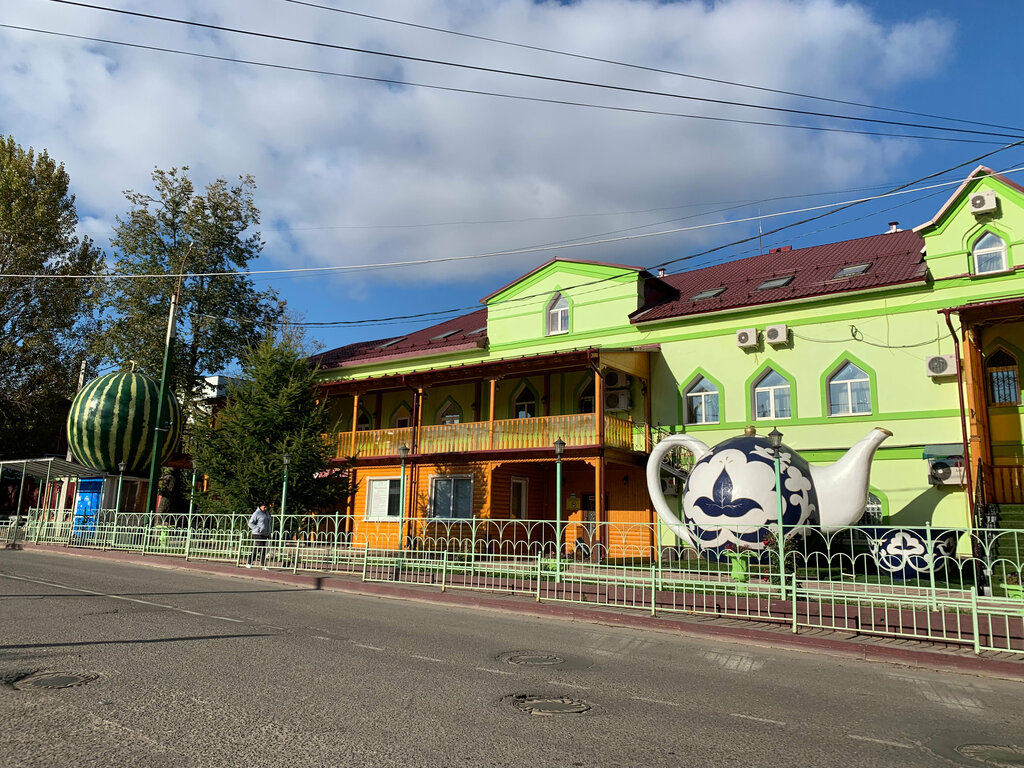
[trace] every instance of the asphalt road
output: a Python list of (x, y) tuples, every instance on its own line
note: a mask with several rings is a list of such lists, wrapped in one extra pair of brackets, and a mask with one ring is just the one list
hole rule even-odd
[[(954, 749), (963, 744), (1024, 745), (1024, 684), (682, 637), (673, 634), (286, 587), (264, 582), (51, 554), (0, 550), (0, 767), (215, 766), (558, 766), (891, 766), (992, 765), (961, 756)], [(17, 689), (16, 680), (39, 670), (99, 675), (93, 682), (66, 689)], [(512, 705), (517, 695), (591, 706), (582, 714), (530, 715)], [(563, 660), (547, 665), (509, 663), (507, 655), (526, 652)]]

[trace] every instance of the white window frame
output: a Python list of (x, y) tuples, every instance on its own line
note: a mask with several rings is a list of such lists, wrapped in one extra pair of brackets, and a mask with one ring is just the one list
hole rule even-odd
[[(875, 406), (871, 397), (871, 382), (870, 375), (854, 362), (846, 360), (829, 376), (826, 387), (828, 416), (833, 417), (859, 416), (872, 414)], [(852, 384), (865, 381), (868, 388), (868, 411), (854, 411), (853, 406)], [(840, 413), (833, 413), (833, 403), (832, 388), (833, 384), (845, 386), (847, 396), (848, 410)], [(863, 378), (840, 381), (835, 381), (835, 377), (847, 366), (853, 366), (863, 374)]]
[(569, 331), (569, 301), (560, 291), (552, 298), (547, 307), (546, 322), (546, 335), (550, 336), (567, 334)]
[[(519, 477), (512, 477), (510, 484), (510, 517), (515, 515), (515, 519), (523, 520), (528, 519), (528, 514), (529, 482), (529, 478)], [(521, 495), (522, 503), (521, 510), (512, 509), (511, 503), (514, 498), (514, 490), (518, 485), (521, 489)]]
[[(436, 520), (470, 520), (474, 517), (473, 500), (474, 484), (472, 475), (433, 475), (429, 477), (430, 483), (430, 490), (429, 517)], [(450, 481), (468, 481), (470, 485), (470, 505), (469, 514), (465, 516), (438, 515), (436, 507), (436, 486), (439, 481)], [(455, 499), (454, 488), (454, 483), (453, 488), (452, 498)]]
[[(972, 261), (974, 269), (974, 273), (978, 275), (985, 275), (1005, 272), (1009, 270), (1007, 246), (1005, 240), (989, 230), (985, 230), (975, 242), (972, 248)], [(979, 265), (979, 258), (985, 256), (989, 256), (997, 253), (1000, 257), (1000, 263), (998, 268), (982, 270)], [(977, 248), (981, 241), (987, 238), (989, 235), (999, 241), (999, 246), (991, 246), (983, 248)]]
[[(779, 420), (792, 418), (793, 405), (792, 398), (792, 386), (788, 379), (780, 372), (770, 368), (755, 383), (752, 396), (753, 419), (758, 420)], [(790, 412), (786, 415), (781, 415), (776, 412), (776, 391), (785, 389), (789, 396)], [(759, 392), (765, 392), (769, 393), (770, 414), (765, 416), (759, 416), (757, 398)], [(779, 376), (785, 383), (783, 384), (766, 386), (761, 383), (774, 373)]]
[[(401, 514), (401, 476), (389, 477), (375, 477), (367, 478), (366, 487), (366, 499), (364, 513), (364, 521), (370, 521), (382, 522), (399, 521)], [(394, 515), (389, 514), (386, 509), (384, 514), (374, 514), (373, 510), (375, 493), (374, 487), (385, 482), (389, 484), (386, 491), (389, 505), (392, 483), (398, 488), (398, 509)]]
[[(684, 397), (684, 405), (685, 409), (684, 413), (685, 423), (697, 425), (708, 424), (716, 424), (720, 422), (721, 416), (721, 394), (712, 381), (705, 376), (701, 375), (696, 379), (686, 391)], [(707, 419), (699, 421), (691, 420), (690, 398), (701, 398), (702, 413), (707, 414), (707, 409), (704, 401), (711, 396), (717, 397), (718, 406), (717, 410), (719, 418), (713, 421)], [(694, 392), (694, 390), (703, 380), (713, 387), (713, 391), (703, 392)]]

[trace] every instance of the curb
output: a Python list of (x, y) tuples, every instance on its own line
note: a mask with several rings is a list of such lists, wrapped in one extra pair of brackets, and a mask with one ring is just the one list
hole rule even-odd
[(481, 610), (489, 610), (545, 618), (676, 633), (687, 637), (820, 654), (869, 662), (879, 662), (926, 669), (964, 673), (1024, 682), (1024, 661), (949, 654), (929, 649), (924, 641), (918, 641), (922, 647), (875, 645), (839, 639), (769, 631), (757, 628), (713, 625), (688, 614), (679, 614), (670, 618), (646, 615), (603, 607), (583, 608), (567, 603), (535, 602), (521, 596), (495, 597), (482, 593), (468, 593), (362, 581), (355, 577), (241, 569), (235, 565), (190, 561), (158, 555), (145, 555), (109, 550), (71, 550), (53, 545), (35, 544), (20, 551), (55, 554), (250, 579), (379, 598), (404, 600)]

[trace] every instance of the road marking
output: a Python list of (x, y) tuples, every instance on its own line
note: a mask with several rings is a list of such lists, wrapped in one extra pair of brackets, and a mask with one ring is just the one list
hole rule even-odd
[(656, 704), (676, 707), (681, 706), (675, 702), (637, 696), (630, 697), (635, 700), (640, 701)]
[(155, 607), (190, 615), (244, 624), (243, 620), (206, 614), (181, 608), (176, 606), (149, 601), (138, 598), (133, 598), (121, 595), (117, 595), (51, 582), (6, 574), (0, 574), (5, 578), (44, 585), (76, 592)]
[(558, 685), (581, 690), (589, 690), (588, 686), (577, 685), (556, 680), (550, 680), (546, 682), (550, 683), (548, 684)]
[(786, 722), (752, 716), (738, 713), (731, 713), (731, 716), (748, 720), (781, 726), (785, 726)]
[(314, 635), (313, 638), (316, 639), (324, 640), (326, 641), (331, 639), (330, 637), (319, 635)]
[(508, 676), (514, 676), (514, 673), (509, 672), (505, 671), (488, 668), (480, 667), (476, 667), (475, 670), (481, 671)]
[(358, 647), (370, 650), (378, 651), (382, 651), (387, 650), (383, 647), (380, 647), (369, 645), (359, 643), (355, 641), (349, 641), (354, 645)]
[(906, 749), (913, 749), (915, 746), (903, 743), (892, 741), (873, 738), (851, 734), (846, 734), (849, 738), (861, 741), (869, 742)]
[(443, 663), (443, 660), (441, 659), (412, 654), (410, 658), (427, 661), (439, 663)]

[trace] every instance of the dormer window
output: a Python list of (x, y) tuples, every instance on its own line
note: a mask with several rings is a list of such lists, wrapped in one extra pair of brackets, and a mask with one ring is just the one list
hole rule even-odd
[(789, 275), (787, 276), (773, 278), (766, 280), (757, 286), (756, 290), (766, 290), (774, 288), (784, 287), (788, 285), (792, 282), (794, 275)]
[(691, 299), (691, 301), (700, 301), (716, 297), (725, 291), (725, 285), (713, 288), (704, 290), (695, 295)]
[(546, 335), (557, 335), (564, 334), (569, 332), (569, 303), (567, 298), (560, 293), (556, 293), (549, 303), (547, 311), (547, 324)]
[(860, 264), (850, 265), (843, 267), (836, 272), (831, 279), (841, 279), (861, 275), (867, 272), (871, 265), (870, 263), (862, 263)]
[(973, 266), (975, 274), (981, 274), (1001, 272), (1008, 270), (1006, 244), (1002, 239), (990, 232), (985, 232), (974, 244), (972, 251)]

